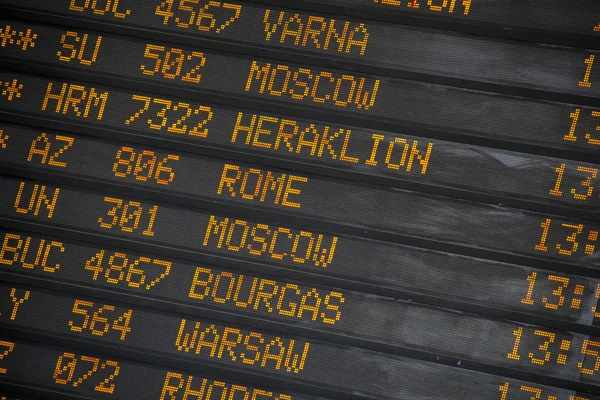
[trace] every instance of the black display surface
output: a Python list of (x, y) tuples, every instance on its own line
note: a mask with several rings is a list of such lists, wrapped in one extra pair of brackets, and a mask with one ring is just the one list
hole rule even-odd
[(594, 2), (463, 0), (244, 0), (229, 2), (201, 0), (0, 0), (0, 365), (0, 398), (214, 400), (596, 400), (600, 392), (600, 107), (600, 6)]

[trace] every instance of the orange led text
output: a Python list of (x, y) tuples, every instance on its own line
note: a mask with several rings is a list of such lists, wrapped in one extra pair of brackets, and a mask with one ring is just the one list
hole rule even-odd
[(219, 249), (225, 249), (229, 251), (245, 253), (255, 256), (264, 256), (279, 260), (287, 259), (300, 264), (310, 263), (319, 267), (327, 267), (333, 260), (338, 237), (327, 237), (323, 235), (305, 231), (293, 231), (289, 228), (275, 227), (263, 224), (256, 224), (240, 220), (231, 220), (227, 218), (218, 219), (214, 216), (210, 216), (202, 246), (212, 245)]
[(30, 299), (31, 293), (29, 290), (17, 290), (17, 288), (10, 288), (10, 294), (8, 295), (2, 294), (4, 298), (0, 304), (7, 307), (0, 307), (0, 320), (4, 319), (8, 319), (12, 321), (16, 319), (18, 311), (23, 304)]
[(232, 400), (265, 400), (269, 399), (276, 400), (292, 400), (291, 396), (265, 390), (247, 387), (237, 384), (233, 384), (222, 381), (217, 381), (212, 379), (200, 378), (175, 372), (167, 372), (159, 400), (171, 400), (186, 399), (209, 400), (213, 399)]
[[(423, 9), (435, 12), (443, 12), (454, 13), (457, 4), (457, 0), (372, 0), (376, 4), (381, 4), (386, 6), (405, 7), (408, 9), (419, 9), (423, 5)], [(463, 12), (464, 15), (468, 15), (470, 11), (472, 0), (462, 0)]]
[[(204, 138), (208, 136), (208, 129), (206, 126), (212, 119), (213, 113), (210, 107), (205, 106), (201, 106), (193, 108), (188, 103), (178, 102), (175, 104), (170, 100), (137, 95), (133, 95), (132, 99), (138, 101), (143, 102), (143, 107), (136, 112), (129, 119), (125, 121), (125, 125), (132, 125), (136, 120), (147, 125), (153, 130), (160, 131), (164, 128), (167, 132), (184, 135), (196, 136)], [(139, 118), (148, 110), (151, 118)]]
[[(80, 34), (77, 32), (71, 31), (67, 31), (61, 38), (62, 49), (57, 52), (58, 60), (69, 63), (73, 60), (77, 60), (80, 64), (88, 66), (96, 61), (102, 40), (102, 36), (91, 37), (87, 34)], [(89, 40), (92, 44), (95, 39), (95, 44), (88, 48), (88, 42)], [(86, 56), (86, 50), (88, 51)]]
[(334, 19), (315, 16), (302, 17), (298, 14), (288, 13), (281, 11), (277, 12), (266, 9), (264, 17), (265, 40), (278, 42), (284, 44), (292, 44), (296, 46), (307, 47), (325, 51), (333, 49), (340, 53), (364, 55), (368, 44), (369, 34), (366, 26), (362, 23), (352, 23), (348, 21), (338, 21)]
[(44, 132), (34, 140), (33, 139), (27, 159), (30, 163), (36, 161), (42, 164), (47, 164), (55, 167), (66, 168), (67, 163), (58, 159), (73, 145), (74, 139), (73, 137), (59, 135), (48, 135)]
[(301, 204), (293, 200), (293, 196), (298, 196), (301, 192), (299, 187), (303, 183), (308, 182), (308, 178), (289, 174), (273, 173), (269, 171), (264, 171), (254, 168), (245, 168), (231, 164), (225, 164), (223, 170), (217, 193), (239, 198), (250, 201), (269, 202), (287, 207), (300, 208)]
[[(410, 140), (398, 137), (387, 137), (381, 134), (371, 134), (372, 143), (367, 154), (364, 149), (360, 149), (365, 156), (361, 157), (350, 149), (354, 140), (361, 133), (353, 133), (351, 129), (347, 129), (306, 123), (270, 116), (255, 114), (246, 114), (239, 112), (231, 139), (231, 143), (242, 143), (248, 146), (291, 154), (296, 154), (353, 164), (363, 164), (373, 167), (410, 172), (415, 170), (423, 174), (427, 173), (433, 143), (427, 142), (420, 145), (417, 140)], [(355, 148), (362, 145), (361, 141)]]
[(178, 351), (187, 353), (192, 352), (199, 355), (206, 355), (211, 357), (250, 365), (254, 365), (285, 372), (297, 374), (303, 370), (310, 346), (309, 342), (296, 342), (295, 340), (277, 337), (270, 339), (257, 332), (244, 332), (236, 328), (222, 327), (182, 319), (175, 344)]
[(98, 218), (99, 226), (106, 229), (118, 229), (124, 232), (131, 233), (145, 227), (141, 234), (154, 237), (153, 227), (155, 220), (156, 214), (158, 210), (158, 205), (148, 209), (142, 206), (141, 203), (134, 201), (125, 201), (121, 199), (109, 197), (104, 198), (105, 203), (113, 205), (107, 212), (107, 216)]
[(242, 6), (235, 4), (225, 2), (211, 1), (199, 3), (197, 0), (164, 0), (155, 8), (155, 15), (163, 17), (163, 24), (167, 25), (172, 21), (176, 23), (177, 27), (184, 29), (196, 29), (202, 32), (212, 32), (219, 34), (238, 19), (240, 17)]
[(314, 288), (300, 288), (297, 284), (277, 282), (273, 280), (248, 276), (221, 271), (214, 271), (209, 268), (197, 267), (194, 276), (189, 293), (191, 299), (210, 301), (219, 304), (230, 304), (242, 309), (263, 311), (288, 317), (322, 322), (328, 324), (334, 324), (341, 319), (340, 307), (345, 301), (342, 293)]
[(252, 91), (261, 94), (265, 94), (276, 97), (289, 97), (295, 100), (302, 100), (307, 99), (316, 103), (334, 105), (340, 107), (347, 107), (367, 110), (375, 105), (376, 97), (379, 88), (380, 80), (323, 71), (315, 71), (305, 68), (300, 68), (283, 65), (275, 65), (253, 61), (249, 73), (245, 89), (246, 93)]
[(94, 88), (87, 89), (83, 86), (79, 85), (63, 83), (59, 89), (54, 88), (54, 84), (49, 82), (42, 106), (42, 111), (50, 110), (54, 109), (55, 113), (83, 118), (95, 118), (98, 120), (102, 120), (109, 94), (106, 92), (100, 93)]
[(97, 15), (111, 15), (117, 18), (125, 19), (131, 12), (130, 10), (119, 9), (119, 0), (71, 0), (69, 7), (69, 10), (81, 12), (90, 11)]
[(131, 331), (130, 323), (132, 315), (132, 310), (130, 309), (124, 312), (119, 311), (115, 312), (115, 307), (111, 305), (95, 305), (93, 302), (81, 300), (75, 300), (72, 313), (83, 317), (74, 317), (68, 323), (70, 327), (71, 331), (90, 333), (93, 335), (102, 337), (106, 334), (115, 332), (119, 334), (120, 340), (125, 340), (126, 334)]
[(113, 172), (115, 176), (122, 178), (126, 178), (130, 176), (135, 177), (136, 180), (145, 182), (150, 181), (162, 185), (167, 185), (174, 180), (175, 174), (167, 164), (170, 159), (172, 163), (179, 160), (179, 156), (170, 154), (165, 157), (159, 157), (151, 150), (134, 151), (131, 147), (124, 146), (116, 153), (116, 160), (113, 166)]
[[(45, 216), (49, 219), (51, 219), (53, 215), (58, 198), (60, 188), (49, 188), (44, 185), (34, 184), (26, 184), (25, 182), (21, 182), (15, 201), (14, 206), (16, 212), (22, 214), (37, 216), (41, 216), (45, 211)], [(50, 193), (50, 189), (54, 191), (54, 193)]]
[(57, 360), (53, 377), (55, 383), (69, 386), (76, 387), (93, 375), (102, 375), (100, 379), (105, 378), (93, 387), (95, 391), (111, 394), (114, 392), (115, 386), (114, 379), (118, 376), (120, 369), (118, 362), (109, 360), (102, 360), (98, 358), (65, 352)]
[(171, 270), (172, 262), (144, 257), (129, 257), (124, 253), (101, 250), (85, 262), (85, 270), (92, 271), (93, 273), (92, 279), (102, 281), (114, 285), (120, 285), (138, 289), (142, 288), (149, 290), (156, 286), (160, 281), (168, 276)]
[(49, 273), (54, 273), (60, 268), (60, 264), (55, 262), (51, 263), (52, 255), (58, 252), (65, 253), (65, 248), (62, 242), (31, 238), (33, 237), (12, 233), (5, 233), (0, 251), (0, 264), (19, 267), (27, 269), (36, 269)]

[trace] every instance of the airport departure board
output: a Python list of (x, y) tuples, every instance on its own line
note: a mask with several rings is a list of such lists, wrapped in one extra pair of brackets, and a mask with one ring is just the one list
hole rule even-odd
[(0, 399), (317, 400), (600, 400), (600, 1), (589, 0), (0, 0)]

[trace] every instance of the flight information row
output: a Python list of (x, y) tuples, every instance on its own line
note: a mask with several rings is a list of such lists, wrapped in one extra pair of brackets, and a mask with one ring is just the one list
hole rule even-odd
[[(198, 371), (192, 374), (180, 369), (191, 364), (181, 360), (171, 368), (150, 366), (142, 363), (124, 360), (119, 357), (100, 355), (85, 349), (71, 349), (66, 347), (44, 346), (19, 339), (0, 337), (0, 344), (6, 350), (2, 361), (6, 385), (25, 385), (34, 388), (72, 396), (91, 395), (99, 399), (128, 400), (134, 398), (169, 400), (188, 398), (203, 400), (219, 399), (236, 400), (325, 400), (324, 398), (284, 391), (255, 383), (250, 385), (229, 378), (225, 379), (215, 375), (220, 368), (196, 364)], [(458, 379), (453, 384), (443, 383), (433, 370), (425, 369), (422, 373), (427, 374), (427, 385), (413, 384), (411, 389), (402, 392), (418, 400), (431, 400), (454, 399), (473, 400), (481, 398), (505, 400), (529, 400), (533, 396), (543, 400), (598, 400), (596, 396), (513, 379), (503, 379), (484, 374), (465, 371), (459, 371), (449, 377)], [(375, 399), (368, 393), (363, 392), (345, 394), (347, 399)], [(30, 371), (24, 365), (30, 362), (44, 366)], [(376, 399), (393, 399), (394, 397), (379, 395)], [(469, 390), (463, 391), (459, 384), (464, 384)], [(259, 376), (255, 381), (263, 381)]]
[[(433, 392), (439, 398), (470, 398), (476, 394), (485, 398), (493, 398), (506, 378), (460, 368), (352, 347), (313, 338), (246, 326), (207, 318), (159, 311), (93, 298), (4, 282), (0, 284), (0, 323), (7, 332), (27, 332), (57, 337), (75, 342), (104, 345), (136, 358), (142, 352), (159, 357), (171, 356), (203, 365), (213, 365), (230, 371), (276, 377), (284, 381), (294, 378), (310, 386), (322, 385), (333, 392), (348, 393), (359, 391), (370, 397), (403, 398), (425, 398)], [(406, 341), (415, 340), (402, 346), (441, 355), (453, 354), (464, 361), (492, 362), (495, 366), (509, 366), (515, 370), (532, 371), (564, 380), (587, 383), (580, 386), (596, 393), (600, 392), (600, 342), (591, 337), (565, 332), (558, 332), (533, 326), (519, 325), (467, 315), (453, 316), (461, 319), (461, 323), (442, 317), (441, 312), (420, 310), (415, 312), (428, 317), (445, 329), (443, 337), (435, 333), (435, 329), (419, 323), (413, 326), (409, 321), (390, 330), (401, 329)], [(472, 393), (463, 394), (453, 393), (452, 388), (444, 388), (447, 380), (470, 389)], [(312, 314), (318, 299), (316, 294), (300, 309)], [(108, 385), (101, 385), (97, 391), (112, 393), (116, 385), (109, 379)], [(53, 375), (72, 376), (67, 367), (72, 359)], [(464, 333), (481, 332), (482, 338), (466, 341)], [(434, 387), (424, 388), (422, 383), (427, 375)], [(436, 341), (451, 350), (434, 349)], [(340, 364), (354, 366), (343, 371), (335, 367)], [(497, 332), (493, 337), (482, 339), (489, 331)], [(376, 329), (387, 331), (384, 321)], [(361, 323), (350, 316), (349, 323)], [(514, 372), (513, 375), (539, 377)], [(481, 386), (472, 384), (479, 377)], [(271, 300), (268, 296), (263, 301), (268, 305)]]
[[(330, 16), (316, 16), (288, 9), (272, 9), (249, 4), (212, 3), (208, 5), (209, 12), (198, 5), (199, 24), (217, 35), (212, 46), (215, 50), (224, 49), (223, 44), (244, 42), (254, 46), (244, 46), (248, 55), (256, 55), (256, 46), (260, 46), (262, 53), (269, 48), (286, 49), (292, 54), (274, 52), (273, 56), (295, 60), (300, 52), (308, 57), (304, 62), (334, 68), (343, 61), (344, 69), (425, 80), (475, 88), (507, 90), (501, 87), (519, 88), (524, 93), (531, 93), (532, 89), (579, 96), (592, 103), (600, 94), (600, 73), (594, 64), (600, 61), (600, 53), (592, 50), (573, 49), (459, 34), (398, 25), (335, 19)], [(228, 59), (209, 54), (195, 55), (193, 49), (185, 48), (169, 52), (164, 43), (148, 43), (149, 47), (137, 49), (140, 44), (129, 40), (118, 40), (116, 36), (89, 31), (86, 21), (79, 21), (74, 30), (8, 20), (11, 14), (20, 19), (37, 15), (18, 11), (5, 16), (0, 23), (0, 44), (8, 55), (36, 58), (41, 61), (71, 64), (105, 71), (107, 62), (120, 69), (124, 54), (128, 55), (127, 62), (140, 61), (145, 74), (153, 73), (168, 78), (180, 67), (183, 82), (200, 84), (201, 74), (210, 79), (210, 64), (226, 64)], [(308, 94), (302, 95), (308, 84), (314, 88), (319, 84), (309, 74), (292, 68), (287, 78), (290, 82), (289, 92), (295, 100), (309, 99)], [(188, 18), (175, 17), (168, 11), (161, 13), (157, 6), (159, 30), (163, 17), (165, 22), (172, 21), (177, 33), (205, 33), (192, 23), (197, 18), (194, 10)], [(143, 57), (157, 59), (157, 65), (153, 68)], [(337, 96), (336, 103), (346, 103), (346, 94)], [(180, 37), (174, 40), (188, 46), (193, 43)], [(338, 83), (342, 93), (351, 81)], [(315, 75), (321, 77), (323, 88), (328, 75)], [(285, 66), (280, 65), (278, 73), (283, 76)], [(199, 69), (186, 77), (187, 69)], [(163, 56), (156, 46), (165, 47)], [(245, 27), (251, 28), (252, 32), (236, 29)], [(201, 46), (205, 43), (200, 40), (192, 44)], [(239, 52), (238, 47), (230, 47), (230, 51)], [(121, 23), (131, 26), (126, 17)], [(243, 13), (245, 22), (238, 20)], [(214, 8), (217, 14), (210, 14)], [(144, 6), (151, 7), (148, 1)]]
[[(199, 251), (194, 261), (172, 258), (164, 248), (151, 247), (146, 253), (126, 248), (80, 242), (89, 238), (78, 231), (76, 240), (67, 238), (69, 232), (53, 227), (53, 234), (40, 234), (21, 230), (28, 225), (18, 223), (14, 229), (0, 229), (0, 269), (25, 279), (61, 282), (64, 287), (113, 290), (130, 295), (184, 303), (191, 307), (235, 311), (289, 323), (317, 321), (316, 328), (335, 331), (346, 323), (340, 323), (340, 307), (346, 309), (356, 302), (355, 312), (361, 313), (373, 300), (356, 292), (407, 299), (456, 309), (471, 310), (485, 314), (496, 308), (501, 312), (512, 311), (509, 318), (530, 321), (535, 313), (537, 323), (600, 336), (597, 326), (600, 315), (597, 305), (600, 294), (600, 281), (567, 273), (554, 272), (411, 247), (366, 241), (343, 236), (336, 247), (337, 257), (342, 259), (339, 267), (316, 268), (287, 268), (263, 262), (243, 263), (228, 262), (226, 258), (210, 259), (205, 251)], [(339, 252), (360, 245), (370, 245), (369, 251), (378, 256), (361, 266), (348, 263), (354, 255)], [(378, 326), (371, 315), (363, 315), (360, 320), (365, 323), (364, 332), (348, 326), (349, 331), (368, 337), (369, 325)], [(318, 298), (319, 308), (312, 313), (300, 310), (311, 296)], [(400, 311), (395, 312), (381, 317), (390, 324)], [(240, 288), (249, 288), (245, 301), (240, 301)], [(273, 306), (263, 303), (265, 296), (272, 297)], [(300, 281), (316, 281), (320, 282), (315, 286), (304, 284)], [(380, 303), (375, 314), (389, 306)], [(326, 289), (326, 285), (336, 286), (336, 290)], [(272, 293), (259, 295), (257, 290)], [(354, 293), (351, 300), (348, 293)]]
[[(542, 0), (493, 2), (478, 0), (315, 0), (289, 1), (274, 0), (222, 2), (203, 0), (152, 0), (141, 3), (134, 0), (41, 0), (29, 5), (15, 0), (1, 0), (0, 5), (10, 6), (22, 12), (29, 10), (42, 11), (47, 14), (73, 17), (84, 20), (93, 20), (195, 35), (223, 40), (256, 43), (263, 46), (278, 45), (267, 36), (271, 19), (277, 22), (285, 34), (279, 42), (290, 42), (299, 48), (327, 51), (329, 43), (333, 52), (348, 53), (337, 39), (349, 39), (357, 25), (362, 24), (369, 34), (382, 26), (392, 30), (391, 25), (383, 25), (364, 18), (384, 19), (388, 21), (473, 32), (482, 31), (492, 35), (585, 47), (593, 46), (600, 32), (599, 6), (596, 2), (589, 0), (567, 3), (560, 0)], [(401, 35), (388, 34), (391, 44), (403, 46)], [(355, 26), (344, 16), (321, 14), (318, 10), (354, 16)], [(279, 23), (279, 15), (282, 11), (291, 14), (282, 16)], [(294, 10), (278, 8), (282, 6), (293, 7)], [(378, 41), (383, 39), (375, 37), (368, 40)], [(357, 29), (353, 34), (360, 33), (362, 29)]]

